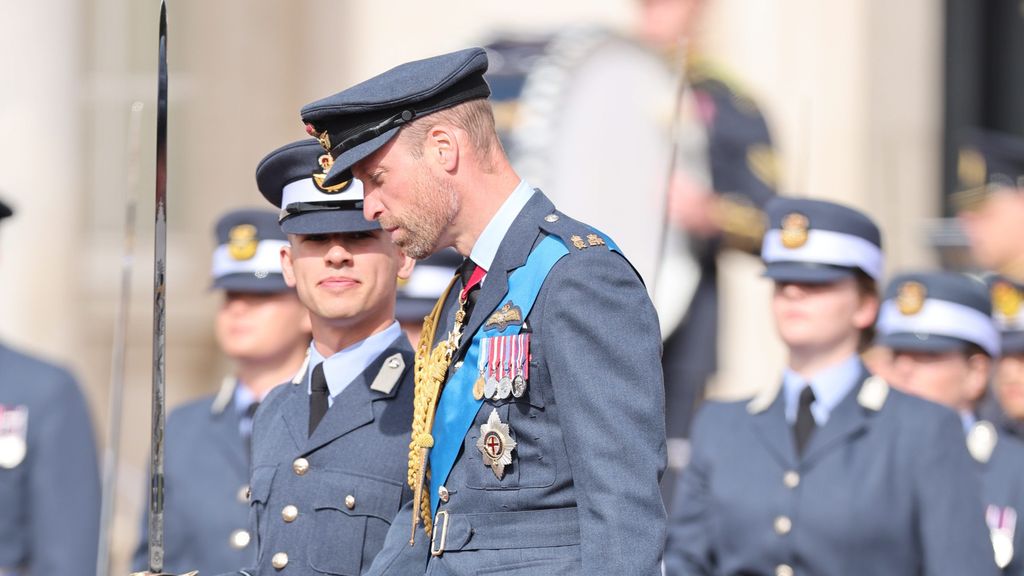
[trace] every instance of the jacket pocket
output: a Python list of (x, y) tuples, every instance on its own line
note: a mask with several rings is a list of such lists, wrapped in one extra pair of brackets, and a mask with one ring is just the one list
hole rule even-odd
[(359, 576), (363, 566), (368, 567), (383, 545), (385, 535), (401, 505), (402, 485), (384, 479), (337, 472), (326, 472), (313, 500), (315, 537), (308, 543), (311, 568), (320, 573), (344, 576)]
[(262, 559), (262, 547), (261, 542), (266, 538), (265, 513), (269, 500), (271, 489), (276, 472), (276, 465), (266, 467), (259, 467), (253, 470), (250, 486), (250, 525), (255, 527), (255, 549), (258, 555), (257, 562)]

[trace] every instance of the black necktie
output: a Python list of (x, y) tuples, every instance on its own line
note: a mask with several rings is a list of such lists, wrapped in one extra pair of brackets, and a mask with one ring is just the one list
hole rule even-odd
[(326, 413), (328, 409), (328, 400), (329, 392), (326, 378), (324, 372), (323, 363), (319, 363), (314, 369), (312, 373), (311, 384), (310, 403), (309, 426), (309, 436), (311, 436)]
[(255, 401), (250, 403), (243, 416), (244, 421), (247, 423), (245, 427), (248, 431), (243, 435), (246, 447), (246, 453), (251, 462), (252, 446), (252, 441), (254, 417), (259, 405), (259, 401)]
[(797, 454), (798, 456), (802, 455), (803, 451), (816, 428), (816, 423), (810, 407), (815, 400), (814, 392), (808, 384), (801, 392), (799, 398), (799, 405), (796, 420), (794, 427), (794, 432)]

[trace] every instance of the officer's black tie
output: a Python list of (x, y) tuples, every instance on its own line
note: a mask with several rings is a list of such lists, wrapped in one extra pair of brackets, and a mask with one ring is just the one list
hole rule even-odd
[(246, 423), (245, 428), (247, 432), (243, 435), (246, 447), (246, 454), (249, 458), (251, 463), (253, 426), (255, 414), (259, 406), (259, 401), (254, 401), (247, 407), (243, 418)]
[(809, 384), (801, 392), (799, 398), (799, 405), (794, 428), (794, 432), (797, 454), (798, 456), (802, 455), (805, 448), (816, 427), (816, 423), (811, 409), (811, 405), (815, 400), (815, 395)]
[(312, 373), (311, 384), (309, 426), (309, 436), (311, 436), (326, 413), (328, 409), (328, 400), (329, 392), (326, 378), (324, 373), (323, 362), (316, 365)]

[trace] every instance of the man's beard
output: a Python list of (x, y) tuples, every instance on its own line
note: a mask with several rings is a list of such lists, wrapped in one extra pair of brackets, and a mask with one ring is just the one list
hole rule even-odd
[(459, 210), (459, 199), (453, 185), (426, 173), (423, 178), (417, 180), (414, 186), (413, 203), (402, 218), (382, 219), (382, 226), (389, 228), (396, 226), (405, 233), (394, 241), (408, 256), (418, 260), (429, 256), (437, 249), (441, 236), (445, 230), (454, 220)]

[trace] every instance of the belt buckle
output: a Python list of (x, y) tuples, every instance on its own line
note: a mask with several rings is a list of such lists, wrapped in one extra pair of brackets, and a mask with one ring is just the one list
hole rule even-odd
[[(441, 556), (445, 550), (449, 513), (445, 509), (437, 512), (434, 519), (430, 551), (432, 556)], [(440, 531), (440, 539), (437, 538)]]

